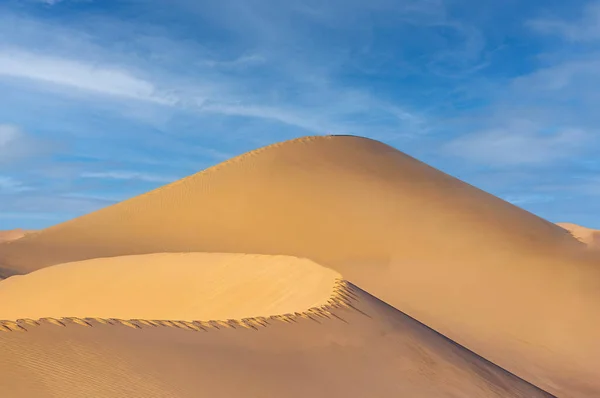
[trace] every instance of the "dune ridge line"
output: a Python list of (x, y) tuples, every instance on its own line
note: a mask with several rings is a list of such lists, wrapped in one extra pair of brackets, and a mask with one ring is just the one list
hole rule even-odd
[[(137, 195), (133, 198), (127, 199), (106, 207), (101, 210), (118, 207), (134, 199), (145, 197), (154, 196), (168, 188), (184, 184), (188, 181), (198, 177), (200, 175), (206, 175), (218, 171), (231, 165), (255, 156), (267, 151), (292, 144), (312, 142), (321, 139), (328, 139), (335, 138), (337, 135), (315, 135), (311, 136), (305, 136), (294, 139), (274, 143), (257, 148), (223, 161), (198, 172), (164, 185), (147, 192)], [(88, 214), (57, 224), (41, 230), (30, 232), (25, 235), (21, 239), (35, 236), (42, 232), (51, 231), (57, 227), (61, 227), (69, 224), (87, 216)], [(11, 244), (14, 240), (1, 243), (5, 244)]]
[(293, 323), (299, 318), (303, 318), (318, 322), (319, 318), (344, 320), (331, 311), (338, 309), (350, 309), (367, 315), (353, 305), (353, 301), (358, 301), (357, 288), (347, 280), (337, 279), (332, 289), (333, 293), (325, 305), (310, 308), (305, 311), (299, 312), (256, 317), (252, 317), (237, 319), (207, 320), (184, 321), (180, 320), (121, 319), (111, 318), (83, 318), (79, 317), (47, 318), (32, 319), (0, 320), (0, 332), (26, 332), (29, 328), (47, 324), (64, 327), (71, 325), (91, 327), (95, 324), (114, 325), (121, 325), (140, 330), (144, 327), (156, 327), (161, 326), (178, 328), (193, 331), (208, 331), (208, 329), (216, 329), (227, 328), (234, 329), (241, 328), (257, 330), (262, 327), (268, 327), (270, 321), (277, 321), (289, 323)]

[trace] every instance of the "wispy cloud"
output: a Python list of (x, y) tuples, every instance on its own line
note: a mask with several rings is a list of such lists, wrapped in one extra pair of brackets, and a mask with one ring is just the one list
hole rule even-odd
[[(585, 5), (578, 18), (548, 17), (552, 13), (546, 9), (539, 10), (536, 14), (546, 16), (529, 19), (523, 22), (528, 31), (536, 33), (534, 38), (557, 35), (568, 40), (548, 42), (527, 61), (534, 65), (525, 72), (495, 81), (487, 79), (475, 83), (487, 87), (486, 97), (479, 97), (489, 104), (466, 115), (459, 121), (465, 130), (464, 134), (454, 137), (442, 146), (443, 153), (451, 154), (462, 160), (470, 160), (484, 165), (502, 167), (542, 166), (548, 168), (557, 168), (600, 151), (600, 115), (596, 110), (600, 95), (596, 87), (600, 82), (600, 50), (593, 47), (581, 47), (571, 41), (592, 41), (599, 38), (600, 2), (595, 1)], [(479, 87), (471, 87), (472, 92), (478, 93)], [(553, 14), (561, 15), (557, 10)]]
[(165, 95), (161, 95), (152, 83), (134, 76), (128, 72), (120, 69), (90, 64), (74, 60), (49, 56), (17, 50), (5, 50), (0, 50), (0, 75), (36, 80), (52, 84), (70, 87), (76, 89), (89, 91), (100, 94), (110, 95), (171, 105), (174, 101)]
[(38, 155), (40, 155), (52, 149), (52, 144), (46, 140), (38, 140), (15, 125), (7, 124), (0, 124), (0, 165), (7, 164), (22, 160), (26, 160)]
[(586, 5), (581, 11), (580, 17), (576, 20), (568, 21), (561, 17), (550, 17), (533, 19), (528, 22), (528, 26), (540, 33), (549, 35), (562, 37), (568, 40), (575, 41), (589, 41), (600, 40), (600, 1), (593, 1)]
[(487, 131), (479, 131), (456, 139), (445, 145), (445, 150), (456, 156), (491, 165), (509, 166), (536, 165), (549, 163), (570, 158), (578, 153), (581, 149), (585, 148), (591, 137), (585, 132), (576, 128), (567, 128), (556, 131), (543, 131), (540, 126), (528, 121), (514, 121), (510, 125), (500, 128)]
[(262, 56), (258, 54), (245, 54), (234, 59), (228, 60), (201, 60), (198, 65), (214, 68), (234, 69), (243, 68), (253, 67), (260, 66), (268, 61)]
[(32, 190), (32, 188), (27, 186), (22, 182), (15, 179), (11, 177), (5, 176), (0, 176), (0, 194), (11, 194), (24, 192)]
[(537, 203), (543, 203), (552, 202), (554, 199), (554, 197), (550, 195), (532, 194), (527, 195), (511, 195), (503, 197), (504, 200), (515, 205), (520, 206)]
[(124, 171), (114, 170), (116, 171), (96, 172), (85, 172), (80, 175), (81, 178), (106, 179), (119, 180), (137, 180), (141, 181), (163, 183), (167, 183), (175, 181), (178, 177), (171, 176), (167, 176), (155, 174), (131, 171)]

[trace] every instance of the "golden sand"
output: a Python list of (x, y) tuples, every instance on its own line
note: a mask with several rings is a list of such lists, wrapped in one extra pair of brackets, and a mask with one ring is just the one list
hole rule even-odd
[(14, 240), (19, 239), (29, 233), (34, 231), (29, 231), (21, 229), (15, 229), (13, 230), (6, 230), (0, 231), (0, 243), (3, 242), (13, 241)]
[(207, 170), (135, 198), (0, 246), (0, 267), (19, 274), (61, 263), (101, 257), (163, 252), (219, 252), (285, 255), (306, 258), (331, 268), (369, 292), (492, 361), (560, 397), (600, 397), (600, 344), (597, 336), (600, 329), (600, 262), (564, 229), (430, 167), (382, 143), (363, 138), (345, 137), (310, 137), (274, 145), (240, 156)]
[(96, 259), (51, 266), (23, 276), (15, 276), (0, 282), (0, 319), (86, 317), (133, 319), (196, 320), (236, 319), (298, 312), (324, 304), (333, 296), (335, 283), (340, 275), (309, 260), (280, 256), (204, 253), (150, 254)]
[(593, 249), (600, 249), (600, 230), (597, 230), (570, 223), (558, 223), (556, 224), (565, 229), (571, 233), (574, 237), (584, 243), (589, 247)]
[(343, 285), (343, 289), (353, 296), (352, 307), (339, 307), (319, 316), (316, 311), (305, 317), (300, 314), (268, 319), (268, 324), (257, 329), (219, 325), (202, 330), (180, 327), (182, 322), (162, 322), (158, 327), (131, 320), (133, 327), (111, 320), (109, 324), (86, 319), (90, 325), (64, 321), (65, 326), (44, 320), (35, 325), (25, 325), (26, 332), (0, 332), (0, 394), (7, 397), (124, 398), (160, 398), (249, 397), (272, 398), (330, 398), (334, 397), (363, 398), (413, 397), (428, 398), (547, 398), (551, 396), (448, 340), (428, 328), (353, 286)]

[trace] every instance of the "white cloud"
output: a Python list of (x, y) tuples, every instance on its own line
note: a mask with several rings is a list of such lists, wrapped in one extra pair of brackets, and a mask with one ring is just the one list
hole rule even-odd
[(175, 100), (159, 93), (157, 89), (152, 83), (133, 75), (129, 72), (121, 69), (91, 64), (71, 59), (50, 56), (14, 49), (10, 50), (4, 49), (0, 51), (0, 75), (12, 77), (29, 79), (96, 93), (152, 102), (171, 106)]
[[(321, 43), (310, 40), (277, 20), (274, 34), (262, 37), (251, 47), (245, 43), (246, 36), (254, 34), (258, 25), (265, 25), (264, 15), (249, 8), (243, 1), (233, 0), (230, 5), (247, 11), (259, 20), (241, 18), (233, 26), (220, 19), (215, 24), (224, 24), (221, 28), (236, 30), (243, 22), (241, 42), (244, 46), (209, 49), (199, 41), (175, 39), (157, 27), (144, 24), (141, 20), (129, 21), (99, 16), (86, 23), (86, 16), (63, 26), (47, 20), (10, 14), (0, 15), (0, 80), (3, 75), (32, 82), (31, 87), (43, 94), (42, 98), (57, 94), (69, 94), (78, 90), (103, 95), (92, 97), (94, 101), (101, 100), (103, 109), (109, 108), (122, 116), (151, 124), (157, 119), (162, 120), (181, 110), (197, 114), (232, 115), (274, 121), (314, 133), (343, 133), (368, 135), (383, 131), (388, 137), (401, 130), (414, 132), (416, 120), (421, 131), (424, 123), (413, 110), (399, 103), (386, 102), (369, 94), (369, 89), (361, 89), (363, 96), (349, 91), (347, 84), (336, 81), (333, 72), (348, 60), (343, 51), (333, 52)], [(400, 15), (424, 14), (423, 19), (443, 23), (445, 17), (437, 5), (437, 0), (421, 8), (422, 2), (411, 0), (412, 7), (401, 7)], [(196, 9), (199, 4), (183, 1), (201, 13), (216, 12), (220, 18), (240, 18), (236, 13), (224, 13), (230, 2), (205, 4)], [(297, 12), (292, 5), (273, 3), (269, 1), (259, 4), (281, 14)], [(373, 7), (383, 15), (396, 9), (393, 1), (386, 0)], [(352, 14), (359, 18), (364, 17), (365, 3), (352, 1)], [(304, 57), (295, 56), (297, 50), (286, 43), (299, 41)], [(326, 6), (327, 20), (334, 15), (335, 7)], [(168, 105), (162, 109), (148, 108), (147, 104)], [(345, 29), (355, 29), (336, 16), (335, 21), (345, 24)], [(286, 45), (273, 45), (272, 39), (279, 42), (284, 38)], [(114, 99), (134, 99), (125, 104)], [(374, 127), (374, 119), (384, 120)], [(181, 6), (181, 2), (174, 2), (173, 7)], [(39, 43), (44, 43), (43, 52), (39, 48)], [(436, 10), (431, 16), (426, 10)], [(338, 1), (338, 6), (347, 6)]]
[(14, 126), (8, 125), (0, 125), (0, 150), (7, 151), (8, 146), (10, 145), (18, 139), (21, 133), (19, 129)]
[(33, 157), (51, 149), (51, 145), (48, 143), (41, 142), (35, 139), (16, 126), (8, 124), (0, 124), (0, 165)]
[(588, 93), (597, 93), (596, 84), (600, 82), (600, 54), (595, 54), (591, 53), (587, 59), (579, 60), (566, 60), (547, 67), (543, 67), (532, 73), (515, 79), (511, 88), (518, 90), (524, 94), (544, 96), (551, 94), (560, 98), (566, 94), (573, 95), (578, 98), (589, 98)]
[(543, 203), (552, 202), (554, 199), (554, 197), (550, 195), (530, 194), (523, 194), (519, 195), (512, 195), (504, 196), (502, 199), (506, 201), (515, 205), (519, 206), (536, 203)]
[(444, 150), (448, 153), (458, 157), (486, 164), (503, 166), (512, 165), (533, 165), (550, 163), (572, 157), (584, 148), (590, 137), (589, 133), (576, 128), (564, 128), (556, 132), (545, 131), (538, 125), (529, 121), (514, 121), (504, 127), (478, 132), (459, 137), (444, 146)]
[(10, 194), (23, 192), (32, 190), (32, 188), (25, 185), (20, 181), (8, 176), (0, 176), (0, 194)]
[(177, 177), (160, 175), (156, 174), (147, 173), (131, 171), (108, 171), (106, 172), (86, 172), (81, 174), (80, 177), (84, 178), (103, 179), (126, 180), (136, 180), (148, 182), (167, 183), (173, 182), (178, 179)]
[(246, 54), (232, 60), (201, 60), (198, 64), (202, 66), (206, 66), (216, 68), (233, 69), (250, 67), (257, 66), (261, 65), (266, 63), (266, 58), (258, 54)]
[(316, 120), (315, 116), (303, 115), (297, 109), (289, 111), (280, 107), (261, 106), (253, 105), (223, 104), (210, 104), (204, 105), (199, 108), (204, 112), (216, 113), (225, 115), (240, 116), (274, 120), (285, 124), (302, 128), (312, 132), (324, 134), (327, 133), (335, 133), (332, 126), (328, 122)]
[(528, 22), (528, 26), (540, 33), (550, 35), (561, 36), (570, 41), (592, 41), (600, 39), (600, 1), (593, 1), (583, 8), (581, 18), (575, 21), (569, 21), (559, 18), (541, 18), (532, 20)]

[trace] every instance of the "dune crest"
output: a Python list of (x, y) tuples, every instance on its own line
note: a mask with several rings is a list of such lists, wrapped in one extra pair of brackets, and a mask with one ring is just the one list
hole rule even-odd
[(584, 243), (589, 247), (593, 249), (600, 249), (600, 230), (596, 230), (571, 223), (558, 223), (556, 224), (565, 229), (571, 233), (574, 237)]
[(299, 312), (323, 305), (335, 295), (336, 283), (341, 277), (338, 273), (308, 260), (283, 256), (275, 256), (211, 253), (196, 253), (166, 254), (162, 253), (94, 259), (51, 266), (23, 276), (15, 276), (0, 282), (0, 319), (79, 317), (132, 319), (201, 320), (239, 319)]
[(596, 335), (600, 327), (600, 267), (579, 242), (564, 229), (437, 170), (385, 144), (365, 138), (344, 136), (302, 138), (262, 148), (142, 195), (7, 244), (0, 244), (0, 265), (14, 273), (25, 273), (56, 264), (93, 258), (159, 252), (239, 252), (305, 257), (340, 273), (346, 279), (502, 367), (559, 396), (580, 397), (600, 395), (600, 346)]

